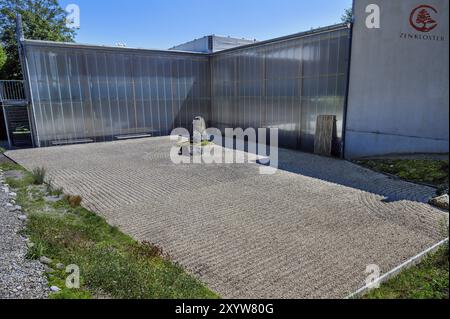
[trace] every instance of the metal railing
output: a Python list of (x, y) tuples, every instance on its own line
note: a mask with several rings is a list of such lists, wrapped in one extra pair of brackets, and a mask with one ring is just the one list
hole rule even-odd
[(4, 102), (5, 101), (21, 101), (26, 100), (23, 81), (19, 80), (0, 80), (0, 101)]

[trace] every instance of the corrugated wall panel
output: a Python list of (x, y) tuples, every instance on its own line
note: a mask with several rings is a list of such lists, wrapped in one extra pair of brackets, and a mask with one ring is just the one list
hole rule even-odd
[(172, 129), (180, 126), (191, 128), (193, 116), (202, 115), (209, 121), (210, 113), (210, 83), (209, 58), (205, 56), (183, 55), (145, 52), (133, 53), (123, 52), (116, 50), (97, 50), (89, 48), (80, 48), (25, 45), (29, 68), (31, 89), (33, 97), (36, 128), (39, 146), (50, 146), (60, 142), (88, 139), (98, 142), (115, 140), (115, 136), (133, 134), (151, 134), (155, 136), (168, 135)]
[(155, 136), (168, 135), (173, 128), (180, 127), (191, 129), (193, 117), (199, 115), (205, 118), (209, 126), (219, 128), (223, 133), (225, 128), (279, 128), (279, 145), (313, 152), (317, 115), (335, 115), (337, 119), (337, 140), (334, 149), (337, 155), (341, 150), (347, 81), (348, 52), (350, 30), (340, 27), (315, 33), (308, 33), (222, 52), (211, 56), (198, 54), (78, 46), (63, 44), (45, 44), (28, 41), (24, 43), (28, 61), (38, 146), (49, 146), (59, 142), (88, 139), (95, 141), (109, 141), (120, 135), (149, 133)]
[(240, 128), (278, 127), (279, 131), (279, 142), (281, 146), (309, 151), (313, 151), (317, 115), (337, 115), (338, 140), (334, 150), (339, 153), (343, 130), (344, 108), (347, 80), (347, 70), (349, 39), (349, 30), (343, 29), (333, 31), (238, 49), (213, 56), (211, 62), (213, 78), (212, 107), (212, 125), (222, 130), (227, 127)]

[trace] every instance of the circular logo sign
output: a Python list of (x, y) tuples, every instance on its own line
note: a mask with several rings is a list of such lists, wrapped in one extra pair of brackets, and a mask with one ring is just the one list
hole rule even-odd
[(429, 32), (435, 28), (436, 28), (438, 24), (435, 17), (438, 12), (435, 8), (429, 5), (422, 5), (417, 7), (411, 12), (410, 19), (410, 23), (412, 27), (418, 31), (423, 32)]

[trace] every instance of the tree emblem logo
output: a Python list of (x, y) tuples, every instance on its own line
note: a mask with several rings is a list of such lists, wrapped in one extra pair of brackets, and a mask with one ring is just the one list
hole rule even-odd
[(438, 23), (433, 17), (439, 12), (435, 8), (429, 5), (422, 5), (415, 8), (412, 12), (410, 16), (410, 23), (412, 27), (418, 31), (423, 32), (429, 32), (437, 27)]

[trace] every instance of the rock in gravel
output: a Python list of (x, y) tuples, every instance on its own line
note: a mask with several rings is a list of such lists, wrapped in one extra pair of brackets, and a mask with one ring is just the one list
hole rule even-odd
[(51, 274), (49, 273), (53, 273), (56, 271), (52, 268), (47, 266), (45, 266), (45, 272)]
[(19, 214), (18, 219), (22, 221), (26, 221), (27, 220), (27, 216), (25, 215), (20, 215)]
[(11, 192), (10, 191), (9, 196), (14, 197), (18, 196), (17, 195), (15, 192)]
[(450, 195), (446, 194), (438, 197), (436, 197), (430, 200), (430, 204), (442, 209), (447, 210), (449, 210), (449, 196)]
[(35, 244), (31, 242), (27, 242), (27, 247), (30, 249), (34, 247), (35, 245)]
[(61, 263), (58, 263), (55, 265), (56, 269), (61, 270), (65, 268), (65, 265)]
[(39, 261), (43, 264), (46, 265), (50, 265), (52, 262), (53, 261), (49, 258), (45, 256), (41, 256), (43, 257), (40, 257)]
[(50, 289), (52, 292), (58, 292), (62, 290), (58, 287), (56, 286), (51, 286)]

